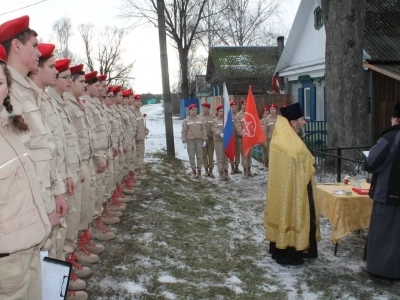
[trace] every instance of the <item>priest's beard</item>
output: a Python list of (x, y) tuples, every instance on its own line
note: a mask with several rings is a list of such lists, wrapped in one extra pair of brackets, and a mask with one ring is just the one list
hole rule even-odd
[(301, 126), (297, 125), (295, 130), (298, 135), (300, 138), (304, 138), (305, 136), (305, 132), (304, 127), (299, 127)]

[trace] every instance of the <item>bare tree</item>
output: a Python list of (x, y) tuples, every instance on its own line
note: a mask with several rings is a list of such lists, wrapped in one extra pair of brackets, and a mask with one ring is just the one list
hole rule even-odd
[[(280, 34), (273, 34), (272, 25), (277, 19), (280, 12), (280, 6), (283, 0), (211, 0), (212, 4), (209, 4), (209, 8), (208, 17), (204, 25), (208, 32), (207, 39), (212, 41), (212, 45), (238, 46), (263, 45), (270, 43)], [(212, 13), (216, 11), (220, 11), (220, 13)]]
[(52, 28), (53, 32), (52, 37), (55, 41), (56, 48), (55, 51), (55, 56), (58, 58), (70, 58), (74, 62), (75, 55), (71, 51), (69, 47), (71, 37), (73, 36), (72, 25), (71, 19), (67, 17), (62, 17), (62, 18), (54, 22)]
[(95, 36), (94, 33), (94, 26), (90, 24), (80, 24), (78, 27), (79, 31), (85, 46), (86, 60), (86, 64), (91, 71), (97, 70), (102, 74), (107, 74), (108, 80), (107, 78), (108, 83), (125, 87), (131, 86), (133, 78), (130, 74), (133, 68), (134, 62), (124, 62), (122, 58), (122, 53), (126, 50), (122, 47), (125, 36), (126, 38), (127, 30), (123, 28), (113, 27), (107, 27), (98, 34), (97, 39), (97, 50), (95, 53), (93, 45)]
[(94, 67), (92, 57), (93, 52), (92, 45), (94, 34), (93, 29), (94, 31), (94, 25), (90, 24), (82, 24), (78, 25), (78, 30), (81, 36), (84, 43), (86, 58), (85, 63), (91, 71), (94, 71)]
[[(199, 37), (202, 33), (199, 26), (200, 22), (205, 18), (204, 12), (204, 8), (208, 0), (167, 0), (165, 4), (165, 24), (167, 36), (173, 40), (178, 51), (182, 83), (181, 84), (181, 92), (183, 97), (189, 97), (189, 81), (188, 62), (189, 52), (192, 46), (198, 41)], [(123, 5), (122, 16), (133, 20), (133, 27), (139, 26), (146, 23), (150, 23), (157, 27), (157, 0), (122, 0)]]
[(338, 1), (322, 0), (322, 10), (324, 25), (326, 32), (326, 46), (325, 61), (326, 83), (328, 135), (328, 142), (329, 146), (339, 147), (362, 146), (368, 145), (369, 138), (365, 128), (367, 128), (367, 105), (363, 90), (363, 37), (366, 0), (358, 0)]

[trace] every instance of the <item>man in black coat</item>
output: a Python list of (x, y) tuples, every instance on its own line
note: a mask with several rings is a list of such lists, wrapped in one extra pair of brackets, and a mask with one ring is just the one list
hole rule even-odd
[(372, 275), (392, 279), (400, 279), (400, 102), (398, 102), (394, 108), (391, 120), (392, 127), (384, 131), (381, 136), (376, 145), (372, 147), (366, 160), (366, 171), (373, 173), (370, 190), (370, 196), (373, 200), (373, 204), (367, 246), (367, 271)]

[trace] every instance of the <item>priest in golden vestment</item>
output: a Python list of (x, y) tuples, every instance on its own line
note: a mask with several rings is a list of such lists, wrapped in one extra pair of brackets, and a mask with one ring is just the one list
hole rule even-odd
[(278, 116), (270, 145), (269, 170), (267, 189), (267, 197), (264, 216), (264, 226), (266, 230), (266, 238), (270, 243), (270, 252), (278, 264), (287, 265), (300, 265), (304, 263), (304, 258), (318, 258), (317, 243), (320, 239), (318, 212), (315, 204), (313, 192), (315, 188), (314, 171), (314, 158), (302, 140), (306, 123), (305, 117), (298, 102), (280, 109), (282, 116)]

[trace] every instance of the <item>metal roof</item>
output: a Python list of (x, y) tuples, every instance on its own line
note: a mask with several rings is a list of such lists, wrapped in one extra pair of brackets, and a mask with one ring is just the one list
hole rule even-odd
[(400, 0), (366, 0), (366, 13), (364, 35), (364, 49), (371, 57), (368, 61), (372, 63), (391, 63), (400, 62)]

